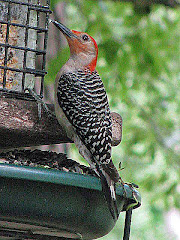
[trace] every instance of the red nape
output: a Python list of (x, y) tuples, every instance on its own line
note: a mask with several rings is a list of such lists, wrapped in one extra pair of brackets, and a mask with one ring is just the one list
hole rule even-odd
[(91, 63), (84, 67), (87, 68), (92, 72), (95, 70), (97, 61), (97, 54), (96, 56), (91, 62)]
[[(83, 34), (87, 34), (92, 41), (94, 45), (96, 53), (96, 57), (92, 60), (90, 64), (86, 65), (85, 68), (88, 68), (92, 73), (95, 70), (97, 61), (98, 51), (98, 47), (96, 42), (93, 37), (92, 38), (89, 34), (81, 32), (75, 30), (71, 30), (75, 35), (79, 36)], [(85, 50), (85, 46), (84, 48), (82, 43), (77, 41), (75, 45), (75, 42), (74, 41), (72, 45), (70, 40), (69, 45), (72, 47), (70, 48), (74, 50), (73, 51), (77, 53), (81, 51), (83, 47)], [(74, 47), (75, 46), (75, 49)]]
[(95, 70), (97, 61), (98, 53), (98, 47), (96, 42), (93, 37), (92, 38), (89, 34), (89, 36), (92, 40), (94, 44), (96, 51), (96, 56), (88, 66), (88, 68), (89, 68), (91, 72)]
[(89, 34), (89, 36), (92, 40), (95, 46), (97, 52), (96, 52), (98, 56), (98, 47), (96, 42), (93, 37), (92, 38)]

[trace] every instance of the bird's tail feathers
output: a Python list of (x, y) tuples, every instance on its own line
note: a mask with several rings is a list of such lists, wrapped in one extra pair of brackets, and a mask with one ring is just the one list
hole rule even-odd
[(99, 168), (99, 165), (98, 167), (98, 172), (101, 180), (102, 188), (103, 191), (106, 199), (106, 201), (108, 205), (109, 210), (114, 220), (117, 220), (119, 215), (117, 204), (116, 198), (115, 183), (104, 171)]

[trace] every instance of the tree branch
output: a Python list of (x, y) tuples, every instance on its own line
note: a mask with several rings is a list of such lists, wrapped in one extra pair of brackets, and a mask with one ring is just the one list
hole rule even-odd
[[(50, 118), (43, 108), (42, 111), (42, 117), (40, 121), (38, 118), (38, 112), (37, 103), (33, 101), (28, 101), (16, 99), (8, 98), (1, 95), (0, 102), (0, 149), (5, 149), (22, 147), (44, 145), (55, 144), (72, 142), (66, 135), (65, 131), (60, 125), (55, 117), (51, 116)], [(122, 120), (120, 115), (116, 113), (112, 113), (113, 125), (113, 141), (112, 145), (116, 146), (120, 143), (121, 139), (122, 127), (121, 128)], [(49, 109), (54, 112), (54, 104), (48, 104)]]

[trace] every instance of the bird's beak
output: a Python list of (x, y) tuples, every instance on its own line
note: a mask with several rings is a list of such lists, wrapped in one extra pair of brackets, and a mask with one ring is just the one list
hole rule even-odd
[(69, 29), (65, 26), (63, 24), (51, 19), (50, 21), (64, 34), (70, 38), (75, 37), (73, 38), (77, 38), (77, 36)]

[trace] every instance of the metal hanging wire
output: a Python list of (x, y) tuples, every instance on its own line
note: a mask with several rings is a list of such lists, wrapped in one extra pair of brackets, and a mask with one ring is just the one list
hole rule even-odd
[(132, 212), (132, 208), (130, 208), (130, 209), (126, 211), (125, 224), (124, 229), (124, 233), (123, 240), (129, 240), (130, 236), (130, 232), (131, 222)]

